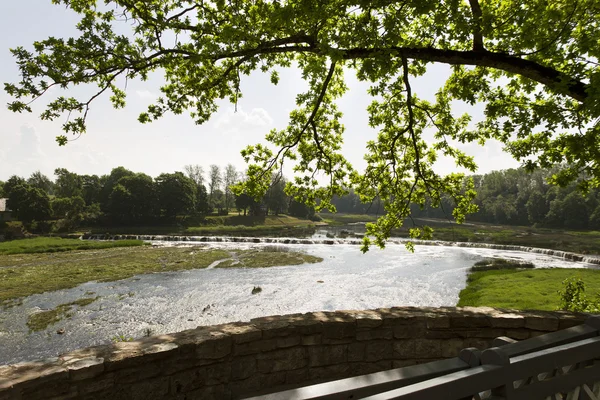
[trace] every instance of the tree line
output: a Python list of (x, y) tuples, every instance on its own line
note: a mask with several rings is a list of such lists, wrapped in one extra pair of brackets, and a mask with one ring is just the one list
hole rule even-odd
[(306, 218), (315, 215), (307, 207), (290, 199), (283, 191), (287, 181), (282, 177), (273, 176), (270, 188), (261, 200), (243, 194), (235, 195), (231, 188), (245, 179), (245, 174), (238, 171), (231, 163), (223, 168), (217, 165), (211, 165), (206, 173), (201, 165), (186, 165), (181, 172), (163, 173), (154, 178), (146, 174), (134, 172), (123, 167), (114, 168), (108, 175), (81, 175), (63, 168), (56, 168), (54, 180), (38, 171), (27, 178), (12, 175), (6, 182), (0, 182), (0, 197), (8, 198), (7, 207), (12, 211), (14, 218), (29, 224), (58, 219), (60, 223), (59, 229), (68, 230), (82, 224), (114, 225), (171, 223), (181, 217), (204, 217), (213, 213), (224, 215), (235, 209), (244, 215), (277, 214), (289, 212), (293, 215)]
[[(493, 171), (487, 174), (473, 175), (477, 195), (474, 201), (478, 208), (477, 212), (467, 216), (467, 221), (511, 225), (574, 229), (600, 229), (600, 190), (592, 188), (587, 191), (581, 191), (582, 178), (562, 187), (548, 183), (560, 168), (556, 167), (549, 169), (540, 169), (530, 172), (522, 168)], [(378, 198), (366, 204), (361, 202), (357, 194), (350, 190), (346, 196), (336, 196), (332, 202), (336, 207), (338, 212), (361, 214), (383, 214), (383, 209)], [(443, 196), (440, 206), (432, 207), (428, 201), (422, 207), (414, 203), (411, 207), (411, 215), (415, 218), (452, 218), (455, 203), (450, 196)]]

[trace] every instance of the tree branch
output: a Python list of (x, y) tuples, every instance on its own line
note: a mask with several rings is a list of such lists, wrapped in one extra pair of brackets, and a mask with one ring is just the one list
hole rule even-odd
[(469, 0), (472, 12), (474, 28), (473, 26), (473, 51), (484, 51), (483, 39), (481, 25), (482, 15), (482, 11), (478, 0)]

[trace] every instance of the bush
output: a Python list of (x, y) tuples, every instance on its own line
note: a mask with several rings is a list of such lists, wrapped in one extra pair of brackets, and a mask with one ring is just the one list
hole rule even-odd
[(535, 267), (533, 263), (514, 260), (509, 260), (497, 258), (487, 259), (476, 262), (471, 268), (471, 271), (475, 272), (476, 271), (501, 270), (510, 269), (533, 268)]
[(563, 286), (563, 289), (558, 291), (560, 298), (560, 304), (559, 309), (561, 310), (577, 312), (600, 313), (600, 298), (598, 298), (594, 301), (589, 299), (585, 293), (585, 284), (583, 280), (579, 278), (572, 277), (566, 279), (562, 282)]

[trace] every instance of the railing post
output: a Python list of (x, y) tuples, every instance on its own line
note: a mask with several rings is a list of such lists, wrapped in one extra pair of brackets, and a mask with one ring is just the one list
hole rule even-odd
[(501, 376), (504, 385), (496, 388), (491, 388), (491, 397), (495, 399), (501, 399), (510, 400), (514, 393), (514, 383), (507, 376), (508, 369), (510, 364), (510, 358), (506, 352), (500, 347), (493, 347), (483, 351), (481, 355), (481, 365), (495, 365), (505, 367), (498, 369), (497, 373)]

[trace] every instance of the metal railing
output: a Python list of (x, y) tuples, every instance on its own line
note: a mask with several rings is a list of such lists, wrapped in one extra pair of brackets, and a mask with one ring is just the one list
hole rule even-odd
[(600, 400), (600, 317), (590, 317), (585, 324), (518, 342), (504, 337), (494, 339), (492, 347), (481, 352), (474, 348), (463, 349), (458, 356), (454, 358), (307, 386), (251, 398), (250, 400), (306, 400), (359, 399), (378, 400), (387, 399), (420, 400), (442, 399), (447, 400), (533, 400), (537, 399), (568, 400)]

